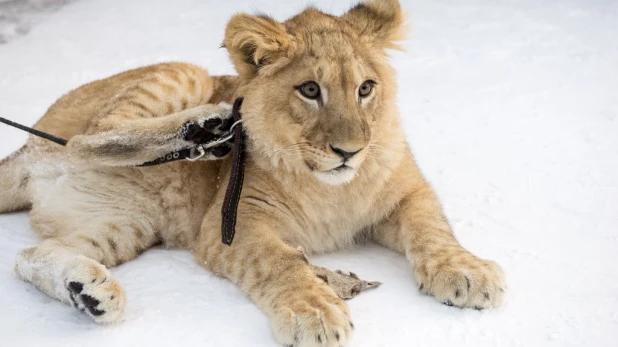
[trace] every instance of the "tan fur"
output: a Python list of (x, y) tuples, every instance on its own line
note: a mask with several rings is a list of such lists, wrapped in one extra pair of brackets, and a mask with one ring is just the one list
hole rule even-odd
[(0, 161), (0, 178), (7, 178), (0, 180), (0, 211), (5, 212), (9, 212), (24, 209), (28, 207), (30, 203), (26, 188), (29, 180), (29, 176), (23, 162), (24, 157), (21, 155), (25, 152), (25, 147), (23, 147), (7, 158)]
[[(2, 168), (28, 167), (27, 173), (10, 174), (12, 185), (27, 176), (32, 227), (46, 238), (39, 247), (21, 252), (16, 268), (18, 274), (58, 299), (70, 302), (77, 283), (84, 283), (83, 292), (101, 303), (94, 308), (105, 314), (93, 315), (87, 299), (77, 295), (77, 306), (102, 323), (119, 318), (125, 303), (122, 290), (102, 265), (109, 267), (129, 260), (156, 243), (191, 249), (202, 266), (235, 282), (269, 317), (276, 340), (287, 346), (340, 346), (349, 342), (353, 329), (347, 305), (316, 271), (297, 247), (314, 254), (349, 247), (361, 234), (408, 257), (421, 290), (450, 305), (483, 309), (501, 304), (505, 285), (502, 271), (495, 263), (475, 257), (457, 242), (432, 189), (420, 173), (406, 142), (395, 103), (396, 91), (395, 75), (384, 50), (395, 46), (403, 20), (397, 0), (373, 0), (361, 4), (339, 18), (309, 9), (281, 24), (265, 16), (236, 15), (228, 22), (224, 42), (240, 76), (210, 77), (200, 68), (186, 64), (162, 64), (126, 72), (82, 87), (61, 98), (36, 126), (71, 140), (67, 149), (33, 138), (21, 155), (4, 163)], [(239, 206), (235, 240), (231, 247), (220, 243), (221, 206), (229, 174), (230, 160), (180, 163), (147, 168), (120, 167), (154, 159), (163, 152), (186, 145), (177, 136), (183, 123), (229, 114), (229, 107), (212, 105), (238, 96), (243, 96), (243, 126), (248, 136), (248, 153), (244, 185)], [(317, 81), (324, 92), (324, 100), (315, 104), (300, 97), (295, 87), (307, 81)], [(361, 101), (357, 88), (368, 78), (378, 82), (371, 95)], [(350, 167), (332, 171), (343, 162), (330, 146), (351, 152), (360, 151), (345, 163)], [(9, 205), (6, 211), (26, 204)]]

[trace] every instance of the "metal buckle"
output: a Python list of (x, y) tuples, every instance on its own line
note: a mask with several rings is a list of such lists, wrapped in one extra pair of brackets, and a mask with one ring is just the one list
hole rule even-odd
[(186, 160), (191, 161), (196, 161), (203, 157), (206, 153), (206, 152), (202, 145), (198, 145), (199, 146), (195, 147), (199, 152), (199, 155), (195, 157), (187, 157)]
[(205, 150), (206, 149), (217, 146), (226, 142), (232, 138), (234, 137), (233, 129), (244, 120), (241, 119), (232, 124), (228, 133), (228, 134), (221, 138), (217, 140), (212, 141), (204, 145), (203, 144)]
[(217, 140), (212, 141), (206, 144), (202, 144), (195, 147), (199, 152), (199, 155), (192, 157), (185, 158), (190, 161), (196, 161), (204, 157), (206, 153), (206, 149), (212, 148), (217, 146), (226, 142), (234, 137), (233, 129), (238, 125), (244, 121), (241, 119), (232, 124), (228, 133), (221, 138)]

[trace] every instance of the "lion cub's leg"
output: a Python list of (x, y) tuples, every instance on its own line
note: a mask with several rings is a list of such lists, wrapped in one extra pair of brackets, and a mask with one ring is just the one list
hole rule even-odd
[[(57, 230), (57, 236), (46, 239), (38, 246), (21, 251), (18, 255), (15, 270), (18, 276), (24, 280), (30, 282), (46, 293), (82, 311), (99, 323), (105, 323), (117, 320), (121, 315), (125, 306), (125, 295), (123, 289), (107, 268), (129, 261), (154, 244), (158, 242), (159, 238), (152, 229), (140, 224), (135, 220), (118, 220), (112, 223), (99, 223), (93, 215), (89, 223), (73, 224), (74, 231)], [(32, 221), (33, 227), (45, 233), (50, 233), (50, 224), (36, 219)]]
[(276, 236), (276, 219), (265, 223), (263, 218), (269, 218), (244, 209), (241, 201), (235, 239), (231, 246), (222, 245), (219, 227), (221, 222), (218, 211), (209, 211), (204, 222), (198, 247), (195, 251), (198, 262), (210, 270), (227, 278), (235, 283), (268, 315), (275, 338), (285, 346), (343, 346), (350, 339), (353, 327), (347, 305), (312, 267), (302, 252), (287, 245)]
[(432, 189), (425, 184), (403, 200), (396, 212), (377, 228), (375, 238), (378, 243), (405, 254), (411, 262), (421, 292), (432, 295), (438, 300), (446, 305), (481, 309), (499, 306), (503, 300), (505, 285), (504, 275), (501, 269), (495, 262), (479, 258), (462, 247), (455, 238)]
[[(206, 143), (221, 136), (231, 125), (231, 107), (226, 104), (217, 105), (207, 104), (162, 117), (127, 120), (121, 120), (112, 130), (90, 135), (77, 135), (70, 140), (67, 145), (70, 154), (75, 158), (93, 163), (109, 166), (127, 166), (138, 165), (151, 161), (178, 150), (193, 147), (198, 144)], [(228, 143), (209, 149), (203, 159), (218, 159), (228, 154), (232, 149)]]

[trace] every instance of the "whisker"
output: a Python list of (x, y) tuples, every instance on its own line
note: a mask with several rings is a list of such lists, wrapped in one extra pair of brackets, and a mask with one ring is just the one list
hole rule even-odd
[[(390, 171), (394, 171), (394, 169), (389, 162), (386, 161), (382, 158), (381, 157), (368, 154), (367, 153), (366, 159), (372, 159), (376, 161), (378, 165), (382, 166), (386, 168)], [(365, 166), (360, 166), (363, 167)]]
[(309, 144), (309, 142), (299, 142), (301, 143), (297, 143), (286, 146), (275, 151), (273, 154), (274, 155), (281, 151), (294, 147), (296, 147)]

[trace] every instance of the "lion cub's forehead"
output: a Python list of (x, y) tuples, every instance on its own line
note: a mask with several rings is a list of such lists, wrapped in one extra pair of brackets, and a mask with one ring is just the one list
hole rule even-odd
[(338, 59), (353, 58), (357, 53), (358, 47), (354, 43), (352, 38), (342, 33), (334, 31), (325, 31), (321, 32), (313, 32), (309, 34), (309, 38), (305, 44), (305, 50), (308, 55), (320, 58)]
[[(305, 69), (315, 78), (323, 82), (336, 82), (338, 86), (340, 81), (344, 79), (350, 82), (360, 83), (362, 78), (375, 77), (375, 72), (367, 58), (363, 56), (363, 52), (356, 50), (353, 45), (346, 45), (343, 39), (339, 45), (321, 44), (322, 40), (330, 42), (328, 36), (322, 36), (314, 41), (312, 46), (307, 48), (307, 53), (297, 58)], [(342, 84), (341, 87), (346, 87)]]
[(304, 47), (305, 53), (317, 56), (329, 56), (352, 55), (358, 48), (358, 34), (349, 24), (337, 17), (326, 14), (312, 8), (310, 8), (297, 15), (284, 23), (290, 34), (294, 37), (298, 44)]
[(337, 17), (326, 14), (311, 8), (283, 23), (294, 38), (296, 45), (295, 59), (302, 65), (311, 76), (305, 77), (315, 77), (324, 82), (331, 80), (348, 80), (358, 83), (366, 75), (373, 75), (375, 71), (372, 67), (371, 50), (362, 43), (356, 30), (348, 23)]
[(329, 87), (340, 87), (345, 89), (349, 87), (347, 82), (352, 83), (360, 83), (362, 78), (372, 74), (371, 69), (365, 64), (363, 60), (354, 55), (344, 56), (339, 55), (337, 56), (309, 56), (305, 58), (302, 64), (307, 70), (309, 77), (317, 79), (319, 82), (328, 83)]
[(348, 74), (356, 75), (363, 72), (368, 69), (367, 59), (363, 56), (364, 52), (358, 43), (354, 42), (354, 38), (342, 32), (331, 30), (324, 30), (320, 31), (314, 31), (306, 34), (304, 43), (305, 45), (304, 49), (297, 59), (303, 62), (304, 66), (314, 71), (317, 77), (327, 79), (343, 74), (350, 75)]

